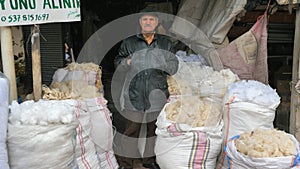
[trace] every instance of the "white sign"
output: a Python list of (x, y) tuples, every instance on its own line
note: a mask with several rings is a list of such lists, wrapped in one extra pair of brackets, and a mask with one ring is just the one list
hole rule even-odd
[(26, 25), (39, 24), (43, 23), (58, 22), (65, 22), (80, 21), (81, 17), (80, 12), (80, 0), (0, 0), (0, 26)]

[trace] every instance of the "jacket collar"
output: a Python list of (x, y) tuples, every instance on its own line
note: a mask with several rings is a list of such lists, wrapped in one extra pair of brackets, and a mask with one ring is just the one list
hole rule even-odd
[[(136, 35), (138, 38), (143, 40), (146, 41), (142, 33)], [(156, 40), (157, 40), (158, 36), (156, 33), (157, 32), (154, 32), (154, 36), (153, 41)]]

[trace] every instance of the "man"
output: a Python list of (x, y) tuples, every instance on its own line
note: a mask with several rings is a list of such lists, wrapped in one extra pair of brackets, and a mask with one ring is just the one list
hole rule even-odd
[[(167, 99), (169, 96), (167, 80), (167, 76), (175, 74), (178, 67), (178, 61), (174, 54), (171, 53), (172, 49), (172, 42), (165, 36), (157, 34), (155, 31), (158, 25), (158, 18), (157, 13), (144, 10), (141, 14), (139, 21), (141, 29), (141, 33), (130, 37), (124, 40), (121, 45), (119, 52), (114, 61), (116, 67), (121, 66), (126, 72), (125, 80), (121, 97), (122, 114), (126, 119), (125, 125), (126, 125), (122, 138), (120, 148), (122, 150), (122, 154), (117, 154), (117, 159), (121, 169), (128, 169), (133, 168), (134, 159), (135, 160), (141, 157), (144, 168), (159, 169), (155, 159), (154, 147), (156, 135), (155, 134), (156, 124), (156, 119), (165, 104)], [(142, 133), (147, 136), (143, 154), (142, 157), (138, 148), (138, 138), (140, 138), (141, 127), (143, 123), (147, 126), (146, 133)]]

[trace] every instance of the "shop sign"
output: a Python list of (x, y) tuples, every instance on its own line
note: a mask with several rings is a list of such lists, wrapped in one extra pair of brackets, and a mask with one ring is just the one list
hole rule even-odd
[(81, 17), (80, 12), (80, 0), (0, 0), (0, 26), (26, 25), (38, 24), (54, 22), (65, 22), (80, 21)]

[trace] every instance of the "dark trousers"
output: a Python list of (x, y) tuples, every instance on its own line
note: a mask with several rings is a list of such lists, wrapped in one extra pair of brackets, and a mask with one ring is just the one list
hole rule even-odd
[[(150, 164), (155, 162), (155, 157), (154, 148), (156, 137), (155, 131), (156, 127), (155, 122), (156, 124), (156, 119), (159, 113), (160, 112), (153, 112), (149, 113), (141, 112), (128, 111), (124, 111), (124, 115), (126, 120), (125, 126), (125, 130), (123, 134), (120, 138), (120, 145), (115, 146), (120, 146), (121, 154), (116, 155), (119, 165), (128, 168), (132, 168), (134, 160), (141, 159), (143, 164)], [(141, 156), (138, 146), (138, 139), (142, 139), (145, 143), (144, 152)], [(145, 125), (147, 129), (144, 131), (147, 133), (141, 133), (142, 125)], [(145, 135), (145, 138), (143, 138), (139, 135)]]

